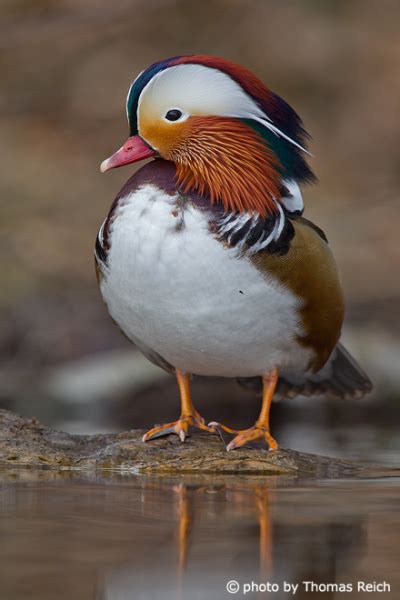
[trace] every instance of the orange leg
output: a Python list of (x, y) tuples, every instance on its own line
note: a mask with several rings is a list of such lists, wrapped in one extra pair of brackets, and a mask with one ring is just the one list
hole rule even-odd
[(214, 429), (206, 425), (204, 420), (194, 407), (191, 401), (190, 394), (190, 386), (189, 375), (181, 372), (176, 368), (176, 376), (179, 388), (181, 401), (181, 413), (180, 417), (177, 421), (163, 425), (155, 427), (147, 432), (143, 437), (143, 441), (148, 441), (169, 434), (177, 434), (183, 443), (189, 431), (189, 426), (195, 427), (205, 431), (215, 433)]
[(228, 451), (241, 447), (250, 442), (258, 440), (264, 440), (268, 445), (270, 449), (277, 449), (278, 445), (276, 441), (270, 434), (269, 416), (273, 395), (278, 381), (278, 369), (273, 369), (269, 374), (263, 377), (263, 388), (262, 405), (259, 417), (254, 426), (248, 429), (242, 430), (235, 430), (215, 422), (209, 423), (209, 426), (218, 429), (222, 429), (228, 433), (235, 434), (234, 438), (227, 446)]

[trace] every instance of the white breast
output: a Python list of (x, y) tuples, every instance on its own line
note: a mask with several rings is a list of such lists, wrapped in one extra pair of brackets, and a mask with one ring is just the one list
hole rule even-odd
[(311, 355), (294, 340), (300, 332), (297, 313), (298, 301), (289, 290), (260, 273), (246, 257), (238, 258), (236, 251), (225, 247), (209, 233), (207, 215), (190, 204), (180, 207), (178, 197), (168, 195), (152, 185), (145, 185), (121, 201), (110, 229), (110, 249), (101, 285), (102, 294), (112, 317), (130, 339), (155, 351), (173, 366), (190, 373), (231, 377), (260, 375), (275, 367), (305, 369)]

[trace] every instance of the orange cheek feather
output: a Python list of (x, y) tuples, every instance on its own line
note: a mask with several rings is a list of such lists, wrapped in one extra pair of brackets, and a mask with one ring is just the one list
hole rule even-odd
[(264, 217), (278, 209), (275, 200), (280, 198), (280, 175), (278, 171), (279, 163), (258, 133), (237, 119), (208, 116), (204, 117), (193, 116), (182, 123), (170, 124), (152, 120), (140, 120), (140, 135), (157, 150), (164, 159), (175, 162), (178, 182), (184, 192), (196, 191), (202, 195), (208, 195), (211, 203), (220, 202), (225, 211), (242, 212), (257, 212)]
[(168, 160), (172, 160), (170, 157), (172, 150), (181, 143), (186, 134), (185, 123), (167, 123), (163, 121), (157, 116), (146, 111), (146, 117), (140, 117), (139, 135), (149, 144), (158, 151), (162, 158)]

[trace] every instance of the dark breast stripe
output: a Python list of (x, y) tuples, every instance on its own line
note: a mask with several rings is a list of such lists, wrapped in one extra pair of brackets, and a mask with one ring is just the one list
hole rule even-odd
[(281, 211), (265, 218), (255, 215), (256, 216), (234, 214), (230, 215), (225, 215), (214, 224), (213, 229), (216, 233), (218, 238), (230, 247), (235, 248), (242, 254), (254, 254), (261, 250), (266, 250), (272, 254), (286, 254), (289, 250), (291, 241), (294, 235), (294, 229), (287, 212), (282, 206)]
[(107, 251), (104, 245), (103, 238), (103, 232), (104, 224), (103, 224), (98, 233), (95, 244), (95, 256), (96, 262), (105, 265), (107, 264)]

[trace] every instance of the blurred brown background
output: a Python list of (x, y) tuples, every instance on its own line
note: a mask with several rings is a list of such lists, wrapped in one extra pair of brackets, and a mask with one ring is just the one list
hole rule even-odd
[[(373, 377), (377, 388), (375, 403), (399, 395), (399, 272), (400, 100), (400, 4), (394, 0), (374, 1), (301, 0), (294, 2), (267, 0), (213, 0), (201, 2), (162, 0), (3, 0), (0, 7), (1, 25), (1, 225), (2, 283), (0, 290), (1, 405), (75, 430), (108, 429), (143, 425), (174, 416), (178, 408), (174, 382), (139, 358), (110, 320), (98, 294), (93, 265), (93, 247), (96, 233), (117, 191), (134, 170), (128, 167), (100, 176), (99, 163), (126, 140), (125, 98), (131, 80), (150, 63), (175, 54), (202, 53), (221, 55), (248, 66), (297, 109), (312, 137), (312, 165), (321, 183), (304, 190), (307, 216), (325, 229), (341, 269), (348, 303), (346, 333), (347, 343)], [(229, 382), (200, 382), (196, 393), (206, 397), (206, 414), (218, 395), (222, 407), (236, 400), (232, 414), (243, 414), (242, 394), (254, 411), (258, 404)], [(153, 412), (144, 415), (143, 403), (153, 397)], [(376, 403), (368, 414), (370, 419), (376, 419)]]

